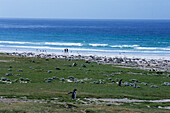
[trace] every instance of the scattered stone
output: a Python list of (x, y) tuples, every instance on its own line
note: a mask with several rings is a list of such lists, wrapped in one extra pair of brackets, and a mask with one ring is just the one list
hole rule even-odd
[(44, 60), (49, 61), (49, 59), (47, 58)]
[(111, 73), (110, 77), (114, 77), (113, 73), (112, 75)]
[(104, 76), (107, 77), (109, 76), (105, 74)]
[(155, 72), (158, 74), (163, 74), (163, 72), (157, 71), (159, 72)]
[(124, 82), (123, 85), (125, 86), (129, 86), (130, 85), (129, 82)]
[(170, 83), (169, 82), (165, 82), (160, 85), (164, 86), (170, 86)]
[(170, 77), (170, 74), (168, 74), (167, 77)]
[(64, 78), (60, 78), (61, 81), (65, 81), (65, 79)]
[(13, 74), (11, 73), (6, 73), (5, 77), (6, 76), (13, 76)]
[(48, 70), (47, 73), (52, 73), (52, 71), (50, 70)]
[(87, 66), (83, 64), (80, 66), (85, 67)]
[(149, 87), (154, 88), (158, 88), (158, 86), (156, 85), (152, 85)]
[(113, 79), (109, 78), (107, 79), (111, 81)]
[(30, 81), (29, 78), (26, 78), (25, 81)]
[(134, 81), (138, 82), (138, 80), (136, 79), (131, 79), (128, 81), (133, 81), (136, 82)]
[(136, 86), (136, 88), (140, 88), (140, 86)]
[(12, 68), (11, 64), (9, 67), (10, 68)]
[(20, 77), (20, 81), (23, 81), (25, 79), (21, 78)]
[(12, 71), (12, 69), (8, 69), (8, 71)]
[(15, 78), (14, 82), (18, 82), (17, 78), (16, 80)]
[(84, 83), (84, 81), (80, 81), (80, 83)]
[(88, 61), (86, 61), (84, 62), (90, 64), (92, 62)]
[(54, 68), (57, 70), (62, 70), (58, 67)]
[(23, 72), (23, 70), (21, 69), (19, 69), (18, 72)]
[(3, 81), (4, 81), (8, 80), (4, 77), (1, 77), (2, 82)]
[(56, 79), (58, 78), (54, 76), (54, 77), (51, 78)]
[(53, 82), (50, 80), (45, 80), (46, 84), (47, 83)]
[(20, 74), (16, 74), (16, 76), (22, 76)]
[(73, 67), (77, 66), (77, 63), (73, 63), (72, 65)]
[(8, 79), (5, 81), (9, 82), (12, 80)]
[(32, 63), (35, 63), (34, 59), (33, 61), (32, 59)]
[(74, 77), (72, 76), (67, 77), (71, 80), (74, 80)]
[(147, 83), (143, 82), (140, 84), (147, 85), (149, 85)]

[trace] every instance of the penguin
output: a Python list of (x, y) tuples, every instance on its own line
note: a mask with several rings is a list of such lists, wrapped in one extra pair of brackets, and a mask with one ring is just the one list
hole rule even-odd
[(122, 82), (122, 80), (121, 78), (118, 85), (121, 86)]
[(68, 94), (72, 94), (72, 100), (76, 99), (77, 89), (74, 89), (73, 92), (69, 92)]

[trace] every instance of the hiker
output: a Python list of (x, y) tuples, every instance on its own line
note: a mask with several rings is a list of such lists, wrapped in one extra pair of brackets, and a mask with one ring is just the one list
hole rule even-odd
[(122, 80), (121, 78), (118, 85), (121, 86), (122, 82)]
[(74, 89), (73, 92), (69, 92), (68, 94), (72, 94), (72, 100), (76, 99), (77, 89)]

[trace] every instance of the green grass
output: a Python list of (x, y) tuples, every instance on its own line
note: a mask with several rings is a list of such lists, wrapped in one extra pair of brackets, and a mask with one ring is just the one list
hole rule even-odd
[[(75, 60), (71, 61), (58, 59), (50, 59), (47, 62), (45, 59), (35, 58), (30, 58), (20, 57), (8, 56), (0, 53), (0, 60), (7, 60), (10, 62), (0, 62), (0, 77), (5, 77), (13, 81), (13, 80), (21, 78), (28, 78), (32, 81), (26, 84), (17, 82), (11, 84), (1, 83), (0, 92), (0, 96), (5, 96), (9, 98), (15, 97), (18, 98), (25, 96), (31, 99), (50, 99), (55, 97), (59, 97), (63, 101), (69, 100), (71, 96), (66, 94), (71, 91), (75, 88), (78, 89), (78, 93), (77, 97), (81, 99), (85, 97), (93, 98), (123, 98), (144, 99), (166, 99), (170, 98), (170, 93), (169, 86), (161, 86), (161, 83), (166, 82), (170, 82), (170, 79), (165, 76), (169, 73), (166, 73), (156, 76), (151, 74), (156, 72), (152, 72), (134, 69), (123, 68), (115, 67), (111, 65), (98, 65), (97, 63), (93, 62), (89, 64), (85, 63), (85, 61), (81, 60)], [(46, 77), (47, 79), (54, 76), (67, 79), (69, 76), (73, 76), (78, 79), (83, 79), (87, 78), (91, 80), (87, 81), (83, 81), (86, 83), (78, 83), (58, 82), (61, 80), (54, 80), (50, 83), (43, 82)], [(113, 80), (119, 79), (123, 79), (123, 82), (127, 81), (128, 83), (130, 79), (136, 79), (140, 82), (136, 84), (141, 86), (141, 88), (134, 88), (131, 86), (126, 86), (118, 87), (117, 84), (113, 84), (108, 78), (110, 78)], [(104, 79), (104, 84), (91, 84), (90, 82), (101, 80), (99, 79)], [(150, 82), (159, 87), (157, 88), (150, 88)], [(76, 67), (70, 67), (68, 66), (75, 62), (78, 64)], [(114, 73), (114, 77), (104, 77), (105, 74), (109, 75)], [(5, 76), (6, 73), (11, 73), (15, 76)], [(148, 83), (148, 86), (145, 86), (139, 83), (144, 82)], [(81, 64), (86, 64), (87, 68), (81, 67)], [(23, 70), (23, 72), (18, 72), (19, 68)], [(52, 73), (47, 73), (48, 69), (52, 71)], [(144, 72), (152, 75), (140, 74)], [(62, 70), (56, 70), (55, 67), (58, 67)], [(129, 74), (129, 72), (138, 73), (136, 74)], [(96, 110), (89, 109), (90, 113), (91, 112)], [(22, 76), (16, 76), (16, 74), (20, 74)], [(122, 74), (115, 74), (119, 72)], [(11, 68), (11, 71), (7, 70)], [(34, 59), (35, 63), (32, 62)], [(12, 66), (12, 68), (9, 67)], [(22, 113), (22, 108), (21, 111)]]

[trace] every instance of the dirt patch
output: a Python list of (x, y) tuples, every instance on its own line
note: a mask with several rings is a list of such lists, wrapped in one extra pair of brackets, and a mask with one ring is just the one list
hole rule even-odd
[(125, 103), (138, 102), (149, 102), (157, 103), (161, 102), (159, 103), (166, 102), (170, 102), (170, 99), (156, 100), (142, 100), (130, 99), (124, 98), (126, 99), (104, 99), (90, 98), (85, 98), (86, 100), (93, 101), (97, 101), (95, 102), (100, 101), (102, 101), (107, 103), (108, 102), (114, 102), (112, 103), (119, 102)]
[(0, 62), (13, 62), (10, 60), (0, 60)]

